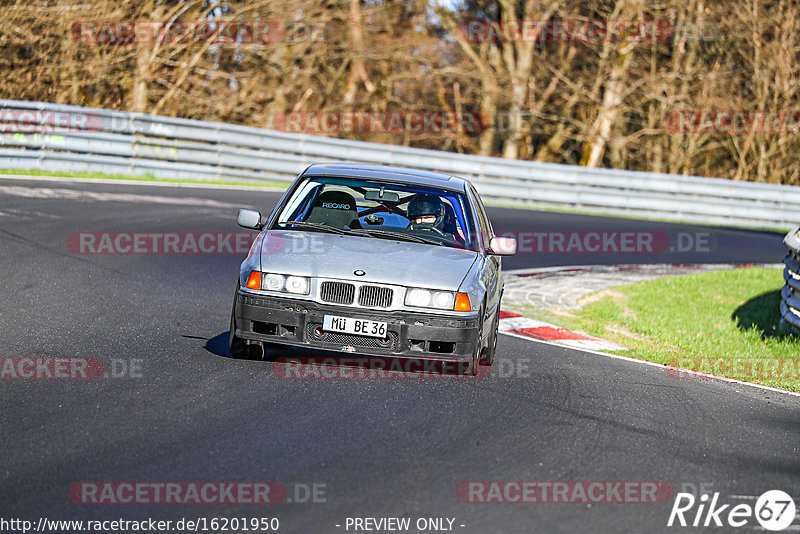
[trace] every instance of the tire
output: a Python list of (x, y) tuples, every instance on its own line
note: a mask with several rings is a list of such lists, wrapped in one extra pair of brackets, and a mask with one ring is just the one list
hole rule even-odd
[(483, 315), (484, 317), (484, 309), (482, 306), (480, 314), (480, 324), (479, 322), (477, 341), (475, 351), (472, 360), (469, 371), (472, 376), (478, 376), (479, 368), (482, 362), (484, 353), (483, 349), (481, 336), (484, 323)]
[(476, 352), (473, 356), (471, 363), (469, 367), (469, 374), (472, 376), (477, 376), (479, 372), (479, 368), (481, 364), (482, 356), (482, 349), (480, 343), (476, 348)]
[(492, 365), (495, 357), (498, 336), (499, 322), (499, 305), (494, 317), (492, 331), (489, 338), (486, 349), (480, 361), (481, 365), (490, 366)]
[(258, 342), (248, 343), (248, 341), (235, 335), (236, 328), (235, 315), (235, 300), (234, 307), (231, 312), (231, 316), (229, 334), (229, 352), (233, 358), (238, 359), (261, 360), (264, 356), (264, 348), (262, 344)]

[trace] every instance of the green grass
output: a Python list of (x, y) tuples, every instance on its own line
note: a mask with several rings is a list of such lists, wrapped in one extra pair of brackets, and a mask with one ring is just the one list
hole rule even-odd
[(82, 171), (72, 172), (34, 170), (0, 169), (0, 174), (74, 178), (89, 179), (123, 180), (134, 181), (176, 183), (245, 186), (286, 189), (290, 182), (276, 182), (233, 180), (174, 179), (157, 177), (151, 174), (137, 175), (109, 174), (94, 172), (86, 172)]
[(783, 284), (782, 269), (750, 268), (710, 272), (643, 282), (604, 291), (590, 297), (579, 310), (566, 314), (537, 310), (527, 307), (516, 307), (518, 312), (616, 342), (630, 349), (618, 353), (641, 359), (796, 391), (800, 391), (800, 338), (779, 329), (780, 290)]

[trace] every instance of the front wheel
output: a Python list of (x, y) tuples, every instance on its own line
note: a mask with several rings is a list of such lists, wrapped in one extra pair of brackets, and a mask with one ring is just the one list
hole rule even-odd
[(478, 331), (476, 344), (469, 371), (472, 376), (477, 376), (479, 371), (479, 367), (482, 363), (484, 351), (483, 351), (481, 334), (483, 329), (483, 311), (480, 312), (480, 323), (478, 327)]
[(499, 327), (499, 305), (494, 316), (492, 330), (487, 345), (487, 347), (481, 359), (481, 364), (487, 366), (491, 366), (493, 363), (495, 355), (497, 343)]
[(264, 353), (264, 348), (262, 344), (257, 342), (253, 343), (249, 343), (235, 334), (236, 330), (235, 309), (233, 309), (231, 313), (229, 336), (229, 351), (232, 357), (238, 359), (263, 359)]

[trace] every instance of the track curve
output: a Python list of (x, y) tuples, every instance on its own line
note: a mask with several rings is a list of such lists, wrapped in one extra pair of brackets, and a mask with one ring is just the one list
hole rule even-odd
[[(252, 207), (269, 213), (279, 193), (184, 187), (1, 180), (0, 185), (0, 237), (3, 273), (0, 325), (3, 357), (96, 357), (108, 366), (127, 364), (124, 376), (93, 380), (0, 380), (3, 517), (62, 519), (278, 516), (282, 532), (341, 532), (347, 516), (453, 517), (459, 532), (598, 532), (665, 531), (671, 504), (472, 504), (459, 501), (456, 488), (464, 481), (509, 480), (550, 481), (666, 481), (675, 489), (703, 483), (724, 495), (757, 495), (771, 488), (800, 493), (800, 400), (795, 397), (718, 382), (675, 379), (655, 367), (504, 336), (498, 341), (497, 372), (477, 380), (280, 380), (272, 363), (229, 359), (225, 346), (231, 297), (241, 254), (75, 254), (67, 244), (75, 232), (236, 232), (236, 207)], [(712, 251), (624, 254), (521, 254), (504, 263), (506, 268), (589, 263), (777, 262), (782, 255), (781, 234), (494, 207), (489, 210), (496, 229), (527, 232), (620, 231), (633, 228), (667, 234), (709, 232), (717, 245)], [(291, 490), (304, 484), (324, 484), (324, 502), (253, 505), (90, 505), (71, 502), (68, 488), (79, 481), (255, 481), (279, 481)]]

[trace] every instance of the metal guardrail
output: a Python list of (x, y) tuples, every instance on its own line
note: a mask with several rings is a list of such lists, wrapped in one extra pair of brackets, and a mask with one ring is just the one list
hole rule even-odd
[(785, 266), (783, 275), (784, 275), (785, 284), (781, 292), (781, 299), (780, 310), (782, 318), (782, 324), (800, 335), (800, 226), (795, 226), (785, 237), (783, 241), (789, 251), (783, 260)]
[[(800, 220), (800, 187), (676, 175), (529, 162), (290, 133), (221, 123), (46, 103), (0, 100), (0, 147), (0, 168), (55, 171), (81, 171), (136, 175), (149, 174), (162, 178), (220, 179), (290, 181), (309, 164), (327, 161), (350, 161), (424, 169), (463, 176), (471, 180), (484, 198), (503, 203), (574, 209), (605, 213), (711, 223), (786, 228)], [(23, 123), (22, 131), (10, 134), (7, 128)], [(72, 124), (73, 119), (78, 126), (63, 128), (52, 125)]]

